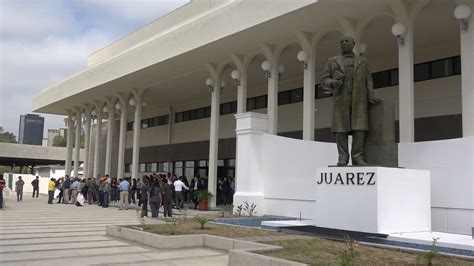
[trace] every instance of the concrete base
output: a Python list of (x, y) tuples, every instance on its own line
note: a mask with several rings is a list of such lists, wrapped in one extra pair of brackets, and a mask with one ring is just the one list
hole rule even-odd
[(332, 167), (318, 169), (316, 176), (316, 226), (329, 228), (363, 232), (388, 234), (392, 233), (430, 231), (431, 229), (430, 176), (429, 171), (391, 168), (377, 167)]

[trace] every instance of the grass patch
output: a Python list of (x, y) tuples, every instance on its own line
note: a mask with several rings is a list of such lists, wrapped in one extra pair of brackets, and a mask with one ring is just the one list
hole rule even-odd
[[(222, 225), (218, 224), (206, 223), (204, 229), (201, 229), (201, 225), (192, 219), (185, 220), (187, 221), (182, 220), (177, 223), (175, 230), (175, 235), (203, 234), (207, 234), (227, 237), (234, 238), (254, 236), (263, 236), (282, 235), (283, 233), (272, 231), (241, 227)], [(155, 225), (151, 225), (141, 226), (145, 231), (162, 235), (171, 235), (170, 229), (166, 225), (160, 224)]]
[[(342, 258), (342, 254), (347, 248), (347, 243), (319, 238), (312, 238), (310, 239), (288, 240), (265, 242), (268, 244), (277, 245), (283, 247), (283, 250), (261, 253), (265, 255), (294, 261), (311, 265), (341, 265)], [(426, 265), (427, 263), (422, 253), (410, 252), (379, 248), (362, 245), (358, 245), (356, 249), (358, 255), (354, 259), (355, 265)], [(474, 261), (463, 260), (458, 258), (439, 255), (433, 261), (433, 265), (474, 265)]]

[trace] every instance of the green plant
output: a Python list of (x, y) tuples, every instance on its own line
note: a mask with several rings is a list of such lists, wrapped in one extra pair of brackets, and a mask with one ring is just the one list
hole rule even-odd
[(346, 249), (342, 252), (341, 257), (341, 265), (347, 266), (350, 265), (355, 265), (354, 259), (359, 254), (357, 253), (356, 249), (358, 245), (357, 241), (356, 241), (352, 239), (347, 235), (343, 238), (345, 238), (346, 245)]
[(221, 216), (224, 217), (225, 217), (225, 212), (229, 212), (227, 213), (232, 214), (233, 208), (234, 207), (231, 203), (230, 205), (224, 205), (223, 210), (222, 208)]
[(173, 235), (175, 235), (176, 231), (176, 229), (179, 219), (175, 217), (164, 217), (164, 220), (166, 224), (170, 230), (170, 234)]
[(197, 216), (193, 218), (195, 221), (199, 223), (201, 227), (200, 228), (200, 229), (204, 229), (204, 225), (209, 221), (209, 218), (202, 216)]
[(439, 239), (439, 237), (437, 238), (433, 238), (432, 244), (431, 247), (429, 251), (423, 254), (423, 256), (427, 262), (427, 264), (431, 266), (434, 259), (435, 258), (438, 256), (439, 256), (438, 251), (437, 243)]
[(243, 208), (242, 204), (241, 204), (237, 206), (236, 205), (236, 209), (234, 213), (235, 214), (239, 216), (242, 216)]
[(205, 201), (207, 202), (213, 195), (212, 193), (206, 190), (203, 190), (199, 192), (199, 201)]
[(243, 210), (247, 212), (247, 215), (251, 217), (257, 213), (258, 212), (254, 209), (256, 209), (257, 205), (253, 203), (249, 204), (249, 203), (245, 201), (244, 204)]

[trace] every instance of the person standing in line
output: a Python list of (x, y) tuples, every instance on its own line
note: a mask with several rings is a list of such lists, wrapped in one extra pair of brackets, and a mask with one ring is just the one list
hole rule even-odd
[(196, 210), (199, 203), (199, 199), (198, 198), (199, 192), (202, 188), (200, 187), (199, 176), (197, 175), (195, 175), (192, 180), (190, 185), (192, 196), (192, 200), (194, 204), (194, 210)]
[(54, 193), (56, 188), (55, 179), (53, 178), (51, 178), (48, 184), (48, 204), (53, 204)]
[(111, 189), (110, 178), (106, 178), (103, 182), (103, 190), (102, 207), (104, 208), (108, 208), (109, 202), (109, 196)]
[(161, 188), (163, 196), (162, 195), (164, 212), (164, 217), (172, 217), (172, 199), (173, 193), (171, 185), (168, 184), (168, 180), (164, 178), (163, 180), (162, 178)]
[(17, 202), (22, 202), (23, 192), (24, 181), (23, 181), (21, 176), (19, 176), (18, 179), (15, 184), (15, 189), (17, 196)]
[(147, 206), (148, 204), (148, 188), (149, 190), (148, 182), (148, 178), (145, 174), (142, 178), (142, 184), (140, 187), (141, 196), (142, 212), (140, 216), (141, 217), (147, 216), (148, 214)]
[(89, 205), (91, 205), (94, 200), (95, 191), (96, 189), (94, 180), (90, 178), (88, 178), (87, 181), (87, 200)]
[(119, 185), (120, 195), (120, 206), (119, 210), (126, 209), (124, 210), (128, 210), (128, 205), (130, 184), (127, 179), (122, 179), (122, 180)]
[(36, 180), (35, 178), (31, 183), (32, 187), (33, 187), (33, 191), (32, 198), (35, 198), (35, 192), (36, 194), (36, 198), (38, 198), (39, 194), (39, 176), (36, 176)]
[(79, 184), (78, 178), (75, 178), (71, 186), (70, 185), (71, 194), (71, 198), (72, 204), (74, 204), (75, 205), (77, 201), (77, 196), (79, 192), (80, 186), (80, 182)]
[(137, 190), (137, 181), (135, 178), (132, 180), (131, 191), (131, 199), (133, 204), (137, 203), (136, 202), (136, 198), (135, 198)]
[(105, 179), (101, 178), (100, 175), (97, 177), (98, 183), (99, 181), (98, 192), (99, 193), (98, 200), (98, 206), (103, 206), (104, 199), (103, 198), (104, 196), (103, 191)]
[(57, 204), (60, 204), (62, 199), (63, 199), (63, 192), (62, 185), (61, 185), (63, 181), (64, 177), (61, 177), (57, 179), (55, 183), (56, 188), (60, 190), (60, 192), (58, 196), (58, 200)]
[(148, 195), (148, 201), (149, 199), (152, 214), (152, 218), (158, 218), (159, 214), (160, 203), (162, 202), (162, 196), (160, 186), (161, 181), (159, 179), (155, 179), (155, 181), (153, 185), (149, 190)]
[(175, 199), (176, 205), (176, 209), (184, 208), (183, 207), (184, 203), (183, 188), (187, 190), (189, 190), (189, 189), (182, 181), (183, 176), (182, 178), (182, 176), (173, 183), (175, 192), (176, 200)]
[(0, 209), (4, 208), (3, 207), (3, 190), (4, 188), (6, 183), (4, 179), (2, 178), (4, 177), (0, 177)]
[(63, 204), (68, 204), (70, 203), (69, 199), (70, 191), (71, 181), (68, 175), (67, 176), (66, 174), (65, 179), (62, 183), (63, 195)]

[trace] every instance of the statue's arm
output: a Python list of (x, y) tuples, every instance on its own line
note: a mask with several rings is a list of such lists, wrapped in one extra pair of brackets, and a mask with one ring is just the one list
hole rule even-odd
[(329, 60), (327, 61), (322, 74), (321, 77), (320, 83), (323, 89), (327, 90), (332, 91), (331, 84), (332, 79), (331, 76), (331, 61)]

